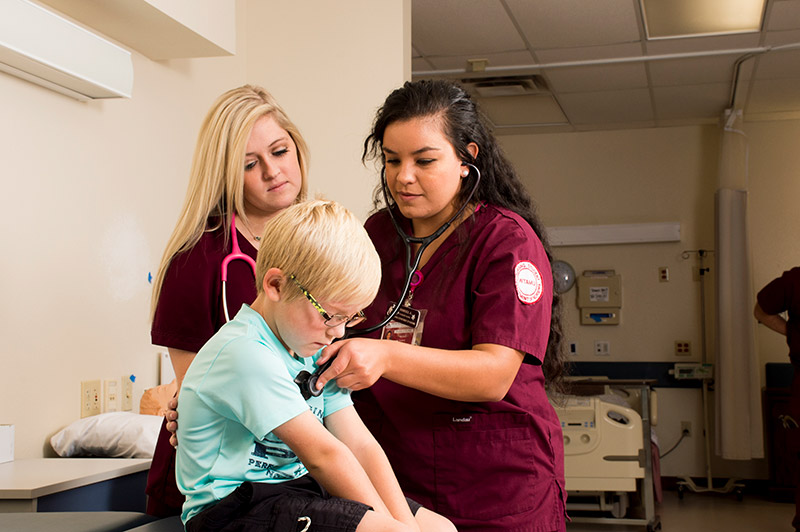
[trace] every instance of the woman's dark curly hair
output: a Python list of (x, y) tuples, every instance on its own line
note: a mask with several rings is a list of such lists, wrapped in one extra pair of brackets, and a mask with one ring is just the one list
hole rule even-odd
[[(384, 170), (382, 143), (385, 130), (390, 124), (416, 118), (434, 116), (440, 117), (444, 133), (462, 161), (472, 164), (480, 171), (481, 181), (472, 201), (483, 202), (503, 207), (515, 212), (527, 221), (540, 239), (552, 264), (553, 259), (542, 224), (537, 216), (530, 196), (518, 177), (516, 171), (501, 149), (474, 102), (466, 91), (457, 83), (445, 80), (422, 80), (406, 83), (391, 93), (377, 113), (371, 132), (364, 142), (362, 160), (380, 161), (382, 174)], [(543, 371), (549, 388), (558, 391), (564, 391), (564, 378), (566, 372), (566, 359), (562, 346), (562, 317), (560, 296), (554, 291), (551, 322), (547, 351), (543, 363)], [(474, 171), (463, 180), (458, 199), (462, 202), (466, 200), (473, 187), (476, 176)], [(373, 195), (376, 209), (383, 205), (383, 179)], [(466, 147), (474, 142), (479, 148), (477, 157), (473, 157)]]

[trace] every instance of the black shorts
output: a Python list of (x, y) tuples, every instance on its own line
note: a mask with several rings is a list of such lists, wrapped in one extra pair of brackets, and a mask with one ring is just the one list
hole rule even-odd
[[(196, 515), (186, 523), (186, 532), (220, 531), (224, 532), (279, 531), (312, 531), (319, 527), (323, 530), (330, 531), (354, 532), (366, 513), (371, 508), (363, 503), (331, 496), (323, 487), (307, 474), (299, 479), (276, 484), (245, 482), (227, 497)], [(420, 504), (408, 499), (413, 515), (419, 510)]]

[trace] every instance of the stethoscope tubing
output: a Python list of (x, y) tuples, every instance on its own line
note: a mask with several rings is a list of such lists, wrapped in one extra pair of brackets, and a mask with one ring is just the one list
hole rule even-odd
[(236, 260), (243, 260), (250, 265), (255, 275), (256, 267), (255, 260), (250, 256), (242, 252), (238, 243), (235, 221), (235, 212), (231, 217), (231, 225), (232, 251), (223, 258), (221, 265), (222, 302), (226, 324), (230, 319), (228, 308), (226, 292), (228, 266), (231, 261)]
[[(442, 235), (463, 212), (472, 200), (480, 182), (481, 174), (477, 167), (470, 163), (463, 163), (476, 171), (476, 180), (470, 193), (459, 209), (443, 224), (431, 234), (425, 237), (417, 237), (406, 233), (400, 225), (389, 202), (384, 168), (381, 173), (381, 188), (386, 207), (396, 231), (403, 241), (406, 254), (406, 262), (405, 267), (406, 279), (398, 301), (390, 313), (378, 324), (365, 328), (347, 329), (342, 339), (348, 338), (355, 335), (365, 335), (380, 329), (390, 322), (398, 312), (401, 305), (408, 295), (413, 278), (424, 252), (429, 245)], [(412, 253), (411, 244), (420, 244), (416, 254)]]
[[(406, 279), (400, 296), (392, 309), (380, 323), (366, 328), (346, 328), (343, 336), (333, 341), (343, 340), (356, 336), (362, 336), (380, 329), (390, 322), (397, 313), (408, 295), (412, 281), (425, 250), (431, 243), (441, 236), (454, 221), (459, 218), (466, 208), (471, 202), (477, 190), (481, 177), (479, 169), (471, 163), (463, 163), (476, 171), (476, 180), (470, 193), (456, 213), (433, 233), (425, 237), (416, 237), (408, 234), (403, 230), (392, 211), (392, 205), (389, 203), (384, 169), (381, 176), (382, 191), (387, 210), (397, 233), (403, 241), (406, 253)], [(294, 379), (306, 400), (311, 396), (319, 396), (323, 391), (316, 388), (316, 383), (320, 375), (329, 368), (336, 357), (333, 357), (320, 366), (312, 373), (303, 371)], [(412, 251), (411, 244), (419, 244), (420, 246), (415, 255)]]

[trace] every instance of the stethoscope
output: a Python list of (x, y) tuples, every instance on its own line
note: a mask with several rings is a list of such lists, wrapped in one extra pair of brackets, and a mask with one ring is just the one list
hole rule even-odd
[(223, 258), (221, 265), (222, 301), (223, 309), (226, 322), (230, 321), (227, 302), (226, 290), (228, 267), (229, 263), (234, 260), (243, 260), (251, 266), (255, 277), (256, 267), (255, 260), (250, 256), (242, 252), (238, 243), (237, 233), (235, 223), (235, 214), (231, 215), (231, 223), (232, 251)]
[[(406, 261), (405, 268), (406, 278), (400, 298), (383, 320), (376, 325), (364, 328), (346, 328), (343, 336), (334, 341), (346, 339), (351, 337), (364, 335), (380, 329), (390, 322), (398, 312), (409, 293), (410, 288), (415, 278), (418, 274), (417, 269), (426, 248), (446, 231), (455, 220), (459, 218), (471, 201), (477, 190), (481, 177), (479, 169), (471, 163), (463, 163), (476, 172), (476, 179), (470, 193), (456, 213), (433, 233), (425, 237), (417, 237), (407, 234), (400, 225), (388, 200), (387, 186), (385, 176), (385, 168), (382, 172), (381, 180), (383, 199), (397, 234), (403, 239), (406, 255)], [(320, 366), (312, 374), (304, 370), (300, 372), (294, 380), (306, 400), (313, 396), (318, 396), (322, 393), (322, 389), (317, 389), (316, 384), (320, 375), (329, 368), (336, 357), (333, 357)], [(413, 255), (412, 248), (413, 243), (419, 245), (417, 253)]]

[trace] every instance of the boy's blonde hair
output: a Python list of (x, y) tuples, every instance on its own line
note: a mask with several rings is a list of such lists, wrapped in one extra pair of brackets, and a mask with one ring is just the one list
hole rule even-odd
[[(378, 291), (381, 275), (380, 259), (366, 231), (359, 220), (348, 210), (336, 202), (323, 200), (312, 200), (293, 205), (279, 212), (268, 221), (261, 241), (257, 259), (256, 275), (258, 294), (263, 293), (263, 278), (269, 268), (279, 268), (287, 276), (294, 275), (297, 281), (319, 300), (363, 308), (371, 303)], [(291, 282), (286, 284), (286, 296), (289, 301), (302, 296), (302, 292)]]

